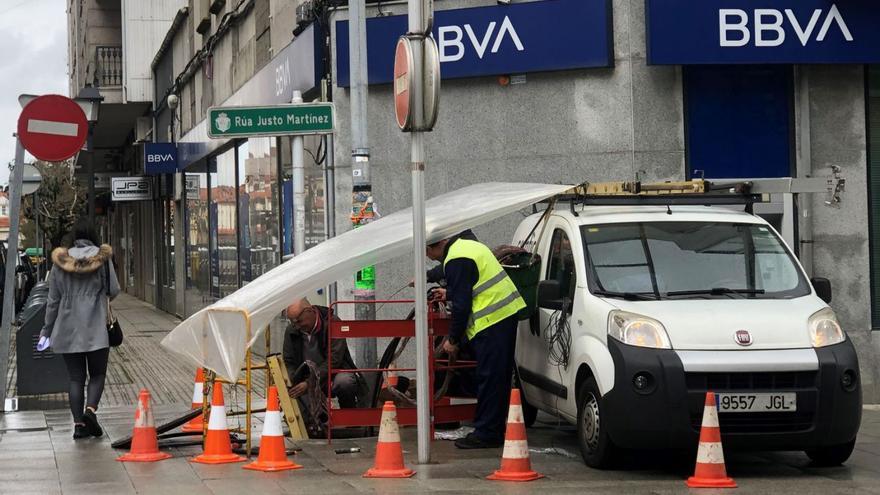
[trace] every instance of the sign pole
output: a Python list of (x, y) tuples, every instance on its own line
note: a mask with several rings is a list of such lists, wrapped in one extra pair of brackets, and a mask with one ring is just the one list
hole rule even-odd
[[(294, 230), (293, 249), (294, 255), (301, 255), (305, 250), (305, 201), (306, 197), (305, 192), (304, 175), (304, 138), (300, 135), (296, 135), (292, 137), (291, 145), (293, 174), (292, 175), (294, 194)], [(294, 90), (292, 103), (297, 104), (303, 104), (303, 99), (300, 90)]]
[[(428, 360), (430, 344), (427, 323), (427, 301), (425, 249), (426, 245), (425, 194), (425, 157), (424, 134), (420, 129), (411, 133), (413, 239), (415, 304), (415, 330), (417, 357), (416, 383), (417, 387), (417, 429), (418, 463), (423, 464), (430, 463), (431, 431), (431, 419), (429, 398), (432, 393), (429, 386)], [(424, 39), (416, 39), (413, 48), (413, 66), (416, 76), (410, 89), (414, 95), (413, 99), (416, 103), (413, 112), (413, 120), (419, 123), (423, 122), (424, 77)], [(429, 0), (408, 0), (408, 33), (413, 34), (424, 34), (428, 29), (425, 15), (431, 6)]]
[(14, 303), (14, 291), (15, 271), (17, 266), (21, 197), (24, 163), (24, 148), (20, 140), (16, 137), (16, 147), (14, 167), (9, 186), (10, 196), (9, 200), (10, 214), (10, 226), (7, 241), (7, 251), (3, 298), (2, 325), (0, 325), (0, 399), (5, 408), (7, 393), (7, 376), (9, 356), (9, 348), (15, 308)]

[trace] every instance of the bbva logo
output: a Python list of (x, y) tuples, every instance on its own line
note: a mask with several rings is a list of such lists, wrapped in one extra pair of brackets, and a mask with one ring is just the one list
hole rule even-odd
[(441, 63), (458, 61), (464, 58), (467, 49), (464, 40), (464, 35), (467, 34), (469, 42), (479, 59), (483, 58), (488, 48), (492, 55), (499, 51), (505, 39), (509, 39), (517, 51), (523, 52), (525, 48), (509, 17), (505, 16), (497, 30), (498, 23), (494, 21), (490, 22), (480, 37), (470, 24), (444, 26), (438, 27), (438, 42), (439, 54)]
[(150, 163), (162, 163), (170, 161), (174, 161), (174, 155), (169, 153), (170, 154), (146, 154), (146, 161)]
[[(781, 11), (774, 9), (754, 9), (754, 47), (769, 47), (780, 46), (785, 42), (786, 36), (785, 20), (787, 20), (801, 44), (805, 46), (810, 42), (813, 33), (818, 25), (823, 13), (823, 9), (815, 9), (805, 26), (791, 9), (784, 9), (785, 17)], [(719, 9), (719, 39), (721, 47), (742, 47), (750, 43), (753, 34), (749, 29), (749, 13), (740, 9)], [(844, 39), (848, 42), (853, 41), (853, 37), (836, 4), (832, 4), (825, 17), (814, 39), (815, 42), (824, 42), (833, 24), (836, 24)], [(731, 34), (738, 32), (739, 36)]]

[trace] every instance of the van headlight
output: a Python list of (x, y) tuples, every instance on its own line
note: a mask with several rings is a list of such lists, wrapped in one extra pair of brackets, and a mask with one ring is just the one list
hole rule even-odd
[(825, 308), (815, 313), (809, 318), (808, 323), (809, 333), (812, 345), (817, 348), (840, 343), (845, 340), (845, 334), (842, 330), (836, 318), (834, 311), (830, 308)]
[(641, 315), (624, 311), (616, 310), (609, 313), (608, 328), (608, 335), (621, 342), (633, 346), (666, 349), (672, 348), (665, 327), (657, 320)]

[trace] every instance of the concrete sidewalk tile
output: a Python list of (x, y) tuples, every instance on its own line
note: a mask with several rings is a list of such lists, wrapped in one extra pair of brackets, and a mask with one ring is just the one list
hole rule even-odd
[(163, 480), (151, 480), (149, 481), (145, 480), (141, 482), (134, 482), (135, 491), (139, 495), (213, 495), (213, 492), (206, 486), (200, 482), (192, 484), (177, 482), (170, 482)]
[(71, 484), (62, 482), (62, 491), (64, 495), (129, 495), (127, 494), (136, 495), (136, 491), (130, 482), (127, 481), (123, 482), (104, 482), (82, 483)]
[(275, 480), (260, 479), (259, 477), (253, 476), (246, 479), (217, 479), (204, 481), (204, 483), (211, 491), (215, 495), (238, 495), (248, 493), (263, 495), (283, 494), (284, 492)]
[(284, 494), (309, 495), (315, 494), (326, 495), (349, 495), (357, 490), (349, 481), (330, 476), (326, 476), (318, 477), (304, 477), (294, 474), (285, 480), (277, 482), (281, 488)]
[(0, 414), (0, 431), (20, 429), (43, 428), (47, 427), (45, 415), (42, 411), (19, 411), (19, 412)]
[(0, 494), (13, 493), (17, 494), (22, 493), (39, 493), (47, 495), (61, 492), (60, 484), (58, 480), (18, 480), (14, 481), (0, 480)]

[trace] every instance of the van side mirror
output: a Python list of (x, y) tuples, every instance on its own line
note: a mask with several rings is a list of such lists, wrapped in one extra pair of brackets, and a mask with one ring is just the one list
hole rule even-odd
[(825, 302), (830, 304), (832, 300), (832, 290), (830, 281), (826, 278), (820, 277), (815, 277), (810, 280), (815, 290), (817, 296)]
[(559, 280), (543, 280), (538, 283), (537, 294), (538, 307), (554, 310), (561, 310), (563, 305), (561, 294), (561, 290)]

